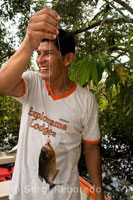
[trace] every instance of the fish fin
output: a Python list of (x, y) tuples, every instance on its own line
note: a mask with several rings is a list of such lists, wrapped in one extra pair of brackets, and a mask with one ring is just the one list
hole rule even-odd
[(49, 190), (50, 190), (54, 188), (56, 184), (52, 183), (54, 184), (52, 184), (49, 186)]
[(41, 181), (42, 183), (43, 181), (43, 177), (39, 175), (38, 176)]
[(53, 181), (60, 171), (61, 170), (56, 170), (56, 172), (52, 180)]

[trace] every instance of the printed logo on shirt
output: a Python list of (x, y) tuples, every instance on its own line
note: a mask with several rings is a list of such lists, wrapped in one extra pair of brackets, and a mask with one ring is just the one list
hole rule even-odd
[[(30, 107), (29, 113), (28, 113), (31, 117), (32, 115), (32, 118), (30, 122), (30, 127), (33, 128), (42, 132), (42, 134), (46, 135), (48, 135), (46, 134), (51, 135), (55, 137), (56, 136), (56, 132), (52, 131), (52, 129), (48, 128), (50, 126), (52, 126), (59, 129), (66, 131), (67, 129), (67, 125), (53, 120), (48, 118), (44, 113), (45, 112), (39, 113), (40, 112), (35, 112), (33, 109), (33, 107)], [(40, 120), (44, 122), (44, 123), (40, 125), (40, 124), (35, 121)], [(46, 126), (47, 123), (47, 127)]]
[(59, 119), (59, 120), (64, 122), (69, 123), (69, 121), (63, 119)]

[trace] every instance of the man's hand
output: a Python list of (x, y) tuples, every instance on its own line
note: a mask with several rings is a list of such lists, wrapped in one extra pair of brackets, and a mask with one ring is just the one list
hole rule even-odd
[(58, 34), (57, 25), (58, 21), (60, 18), (58, 14), (54, 10), (47, 8), (45, 8), (33, 15), (29, 21), (28, 27), (27, 30), (26, 35), (23, 42), (20, 47), (15, 53), (3, 66), (0, 70), (0, 94), (4, 94), (17, 97), (22, 95), (24, 91), (23, 83), (20, 79), (31, 57), (34, 50), (37, 49), (42, 39), (46, 38), (47, 39), (51, 40), (55, 39), (57, 34)]
[(33, 50), (37, 49), (41, 41), (41, 40), (45, 38), (45, 39), (54, 40), (58, 34), (58, 22), (60, 18), (60, 16), (54, 10), (47, 8), (45, 8), (39, 11), (34, 15), (33, 15), (29, 21), (28, 27), (25, 39), (24, 40), (24, 44), (29, 45), (29, 47)]

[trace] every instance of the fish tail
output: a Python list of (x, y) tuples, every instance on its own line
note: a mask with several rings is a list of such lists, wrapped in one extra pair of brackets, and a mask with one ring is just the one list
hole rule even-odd
[(49, 186), (49, 190), (53, 189), (54, 188), (56, 184), (52, 184)]
[(57, 184), (53, 184), (55, 183), (52, 184), (49, 186), (49, 190), (53, 189), (56, 185), (63, 185), (63, 183)]

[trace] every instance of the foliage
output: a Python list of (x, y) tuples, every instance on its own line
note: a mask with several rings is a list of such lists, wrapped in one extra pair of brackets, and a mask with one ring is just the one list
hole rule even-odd
[(70, 68), (71, 72), (71, 79), (75, 81), (75, 82), (79, 82), (79, 84), (83, 86), (84, 85), (89, 82), (90, 85), (90, 81), (93, 80), (93, 83), (96, 84), (101, 80), (103, 72), (105, 68), (105, 65), (108, 65), (107, 58), (107, 54), (105, 53), (100, 53), (102, 54), (98, 54), (94, 56), (93, 56), (90, 54), (86, 56), (81, 60), (80, 60), (77, 62), (72, 64)]
[[(133, 100), (133, 76), (132, 78), (133, 63), (133, 10), (131, 6), (131, 0), (121, 1), (123, 0), (67, 0), (63, 1), (55, 0), (50, 2), (43, 0), (0, 0), (0, 67), (12, 55), (23, 39), (26, 31), (29, 18), (37, 11), (46, 6), (51, 7), (57, 11), (61, 17), (59, 27), (67, 29), (74, 34), (76, 41), (76, 49), (75, 60), (70, 69), (70, 77), (75, 81), (79, 82), (80, 85), (89, 87), (96, 95), (99, 106), (100, 129), (102, 134), (102, 145), (106, 144), (104, 138), (105, 134), (109, 140), (107, 144), (107, 149), (103, 148), (106, 155), (108, 149), (107, 158), (110, 158), (109, 163), (105, 163), (105, 168), (108, 172), (108, 166), (115, 172), (116, 166), (119, 168), (121, 160), (119, 158), (125, 159), (123, 150), (120, 149), (121, 156), (116, 157), (117, 145), (122, 146), (121, 144), (127, 144), (132, 148), (133, 140), (133, 131), (132, 120), (133, 112), (132, 108)], [(13, 146), (17, 143), (21, 111), (21, 105), (11, 98), (6, 96), (0, 95), (0, 146), (8, 145)], [(126, 154), (130, 157), (128, 153), (131, 149), (127, 149)], [(81, 168), (83, 173), (83, 162), (81, 162)], [(108, 181), (104, 180), (106, 185), (109, 185)], [(33, 62), (28, 62), (31, 67)], [(16, 32), (13, 35), (13, 27)], [(117, 157), (117, 163), (113, 158)], [(104, 78), (104, 82), (100, 81)], [(127, 172), (127, 167), (124, 173)], [(130, 195), (128, 192), (126, 196)], [(113, 188), (111, 192), (115, 190)]]
[[(107, 106), (104, 105), (105, 99), (102, 103), (101, 106), (104, 111), (101, 115), (104, 119), (110, 118), (110, 127), (113, 128), (112, 124), (116, 121), (113, 131), (115, 135), (116, 127), (122, 134), (122, 127), (126, 129), (127, 135), (131, 131), (130, 128), (126, 127), (130, 120), (126, 120), (132, 114), (132, 83), (133, 51), (133, 29), (132, 20), (133, 11), (130, 0), (128, 0), (124, 3), (120, 0), (111, 1), (105, 0), (102, 2), (99, 0), (82, 0), (52, 1), (51, 3), (47, 1), (25, 0), (1, 0), (0, 5), (0, 19), (1, 23), (0, 28), (0, 66), (14, 53), (16, 46), (23, 40), (26, 30), (29, 18), (37, 11), (46, 6), (51, 7), (57, 11), (61, 15), (60, 27), (66, 28), (73, 33), (76, 39), (76, 49), (75, 60), (70, 69), (70, 77), (75, 81), (79, 82), (80, 85), (94, 87), (99, 84), (102, 79), (104, 74), (106, 73), (105, 80), (104, 95), (106, 92), (106, 98), (110, 101)], [(110, 90), (119, 90), (114, 100), (110, 100)], [(108, 124), (105, 120), (103, 123), (103, 129), (107, 128), (106, 133), (110, 132)], [(14, 27), (17, 29), (16, 35), (11, 34), (10, 29)], [(32, 61), (28, 63), (32, 68)], [(101, 132), (105, 133), (105, 129)], [(99, 85), (97, 89), (99, 92)], [(105, 98), (103, 94), (102, 99)], [(119, 124), (123, 121), (122, 125)], [(115, 85), (116, 89), (113, 89)], [(101, 128), (102, 126), (102, 120), (101, 122)], [(5, 106), (4, 102), (3, 106)]]
[[(1, 44), (5, 40), (8, 45), (10, 50), (16, 43), (16, 36), (10, 38), (11, 33), (7, 29), (6, 23), (9, 24), (8, 28), (15, 27), (17, 30), (18, 40), (19, 44), (22, 40), (25, 34), (29, 18), (30, 18), (32, 14), (46, 6), (51, 7), (59, 13), (61, 17), (60, 26), (69, 30), (72, 31), (76, 38), (77, 42), (77, 46), (76, 61), (77, 61), (87, 55), (97, 55), (97, 53), (102, 53), (106, 51), (110, 57), (112, 52), (118, 54), (117, 56), (119, 57), (124, 55), (131, 56), (131, 62), (132, 60), (132, 48), (129, 49), (127, 43), (128, 38), (132, 36), (133, 30), (132, 21), (132, 11), (131, 4), (127, 2), (123, 5), (121, 4), (121, 0), (114, 1), (118, 3), (114, 3), (113, 1), (104, 0), (103, 3), (99, 0), (76, 0), (58, 1), (58, 0), (50, 2), (45, 0), (44, 1), (30, 0), (23, 0), (19, 1), (13, 0), (1, 0), (0, 4), (1, 6), (0, 11), (1, 21), (2, 23), (1, 28), (1, 32), (5, 35), (0, 37)], [(3, 51), (1, 55), (5, 58), (7, 58), (11, 55)], [(3, 63), (3, 58), (0, 62)]]
[(113, 137), (117, 139), (123, 143), (132, 146), (133, 142), (133, 123), (132, 125), (133, 117), (133, 82), (130, 80), (124, 85), (121, 84), (117, 85), (117, 88), (113, 86), (108, 89), (105, 87), (104, 83), (100, 83), (97, 88), (95, 92), (99, 106), (99, 114), (100, 128), (102, 136), (108, 135), (108, 137)]
[[(129, 95), (133, 94), (133, 84), (131, 79), (126, 82), (125, 81), (125, 85), (117, 84), (117, 87), (113, 86), (107, 88), (105, 82), (101, 82), (96, 86), (90, 87), (90, 90), (94, 93), (96, 97), (98, 102), (99, 112), (99, 119), (101, 135), (101, 146), (102, 162), (103, 172), (102, 176), (103, 180), (103, 187), (106, 194), (109, 198), (114, 200), (121, 199), (126, 200), (127, 198), (132, 199), (132, 187), (133, 175), (132, 171), (133, 153), (133, 123), (132, 125), (133, 117), (133, 105), (128, 109), (129, 103), (122, 99)], [(79, 169), (80, 175), (84, 177), (86, 180), (90, 182), (90, 179), (86, 168), (83, 149), (79, 163)]]
[(6, 146), (12, 148), (10, 147), (14, 147), (17, 143), (18, 139), (19, 128), (20, 122), (21, 109), (21, 105), (12, 98), (7, 96), (1, 95), (0, 96), (0, 147), (2, 147)]

